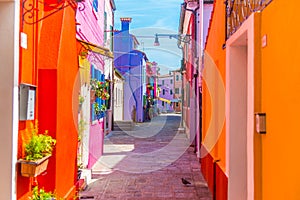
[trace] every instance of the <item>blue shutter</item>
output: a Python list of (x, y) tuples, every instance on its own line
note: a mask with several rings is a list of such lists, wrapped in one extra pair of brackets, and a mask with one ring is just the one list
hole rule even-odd
[(98, 12), (98, 0), (93, 0), (93, 7), (96, 12)]

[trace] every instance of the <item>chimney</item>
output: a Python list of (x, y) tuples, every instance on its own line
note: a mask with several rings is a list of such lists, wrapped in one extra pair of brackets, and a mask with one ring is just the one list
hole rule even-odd
[(129, 32), (129, 23), (131, 22), (132, 18), (120, 18), (121, 22), (121, 31), (124, 32)]

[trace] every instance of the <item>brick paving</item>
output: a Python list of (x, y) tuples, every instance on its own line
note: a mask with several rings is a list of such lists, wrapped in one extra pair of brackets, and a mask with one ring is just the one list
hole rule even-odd
[[(200, 166), (193, 149), (188, 142), (186, 134), (178, 132), (180, 120), (180, 115), (172, 114), (166, 114), (155, 117), (149, 122), (137, 124), (134, 131), (112, 131), (105, 139), (104, 154), (95, 165), (92, 170), (92, 179), (85, 191), (80, 192), (80, 199), (99, 199), (133, 200), (137, 199), (142, 200), (161, 200), (165, 199), (208, 200), (213, 199), (209, 191), (206, 183), (201, 173)], [(185, 178), (192, 183), (188, 186), (182, 185), (181, 178)]]

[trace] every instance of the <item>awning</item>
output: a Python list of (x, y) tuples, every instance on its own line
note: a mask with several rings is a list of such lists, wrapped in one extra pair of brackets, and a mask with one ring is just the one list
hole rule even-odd
[(113, 53), (108, 49), (104, 47), (98, 46), (94, 44), (81, 40), (77, 39), (86, 49), (91, 51), (102, 55), (110, 58), (114, 58)]
[(164, 101), (165, 102), (169, 104), (172, 102), (170, 100), (159, 97), (158, 96), (158, 100)]
[(175, 102), (176, 103), (182, 101), (179, 99), (172, 99), (171, 102)]

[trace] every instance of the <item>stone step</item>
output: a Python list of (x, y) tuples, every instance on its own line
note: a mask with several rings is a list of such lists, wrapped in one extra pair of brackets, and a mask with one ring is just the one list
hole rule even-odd
[(133, 121), (129, 120), (127, 121), (114, 121), (114, 130), (117, 131), (123, 131), (121, 130), (128, 131), (132, 131), (134, 127), (135, 126)]

